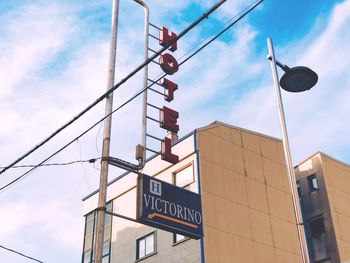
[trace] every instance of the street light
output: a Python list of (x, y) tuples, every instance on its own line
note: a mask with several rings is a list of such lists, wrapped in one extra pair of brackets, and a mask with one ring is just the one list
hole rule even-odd
[[(288, 175), (290, 188), (292, 195), (293, 206), (298, 232), (299, 243), (301, 250), (303, 263), (309, 263), (310, 261), (303, 225), (302, 214), (297, 191), (296, 178), (293, 167), (291, 157), (288, 138), (284, 112), (280, 87), (280, 83), (284, 90), (291, 92), (302, 92), (310, 89), (317, 83), (318, 77), (316, 73), (310, 69), (302, 66), (290, 68), (287, 66), (279, 62), (275, 59), (272, 40), (268, 37), (267, 42), (269, 53), (267, 58), (271, 61), (271, 67), (279, 112), (280, 121), (282, 132), (282, 139), (286, 163), (287, 165)], [(283, 75), (280, 82), (279, 81), (276, 64), (286, 72)]]
[[(283, 70), (285, 71), (285, 73), (282, 77), (280, 81), (280, 84), (283, 89), (290, 92), (302, 92), (310, 89), (317, 83), (318, 79), (318, 75), (308, 67), (300, 66), (295, 67), (291, 68), (275, 60), (277, 65)], [(269, 59), (271, 59), (270, 56)]]

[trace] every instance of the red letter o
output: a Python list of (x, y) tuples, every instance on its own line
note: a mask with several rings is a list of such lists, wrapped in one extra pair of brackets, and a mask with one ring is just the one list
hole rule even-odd
[(159, 62), (161, 67), (164, 72), (170, 75), (171, 75), (178, 71), (178, 64), (176, 60), (173, 56), (168, 53), (165, 54), (160, 56)]

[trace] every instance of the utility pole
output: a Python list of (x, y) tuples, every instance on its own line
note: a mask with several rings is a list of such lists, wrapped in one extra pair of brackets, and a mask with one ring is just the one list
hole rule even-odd
[[(108, 162), (107, 157), (109, 157), (110, 147), (110, 137), (111, 131), (112, 115), (110, 115), (105, 119), (104, 128), (102, 151), (102, 156), (100, 178), (99, 195), (97, 213), (97, 231), (95, 243), (95, 256), (94, 263), (102, 263), (103, 239), (104, 226), (106, 205), (107, 187), (108, 177)], [(111, 29), (112, 33), (110, 47), (110, 52), (108, 73), (107, 84), (107, 90), (109, 90), (113, 87), (114, 83), (116, 56), (117, 37), (119, 4), (119, 0), (113, 0), (113, 5), (112, 18)], [(105, 114), (107, 115), (111, 113), (113, 108), (113, 93), (111, 93), (106, 97), (106, 101)]]

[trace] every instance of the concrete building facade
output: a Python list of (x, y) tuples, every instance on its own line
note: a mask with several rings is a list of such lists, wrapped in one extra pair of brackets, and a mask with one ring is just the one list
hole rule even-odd
[[(207, 126), (197, 129), (174, 144), (171, 151), (179, 156), (180, 161), (174, 165), (161, 160), (160, 156), (155, 156), (148, 161), (142, 172), (162, 180), (201, 194), (204, 232), (203, 240), (194, 240), (117, 217), (106, 216), (104, 255), (103, 262), (205, 262), (274, 262), (301, 263), (301, 257), (286, 168), (281, 140), (218, 122), (215, 122)], [(109, 183), (107, 194), (108, 208), (115, 213), (136, 219), (136, 174), (126, 173)], [(98, 193), (95, 192), (83, 199), (86, 219), (82, 262), (92, 262), (95, 225), (95, 210), (97, 206)]]
[(311, 262), (350, 262), (350, 166), (320, 152), (318, 152), (301, 163), (295, 169), (298, 182), (298, 188), (303, 215), (303, 218)]

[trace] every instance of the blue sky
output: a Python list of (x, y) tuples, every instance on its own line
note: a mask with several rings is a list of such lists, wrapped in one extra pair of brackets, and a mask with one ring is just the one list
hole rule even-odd
[[(350, 1), (272, 1), (265, 0), (263, 4), (219, 39), (180, 68), (179, 72), (169, 78), (180, 86), (174, 101), (168, 106), (180, 112), (180, 137), (196, 128), (217, 120), (280, 138), (281, 134), (269, 63), (266, 59), (267, 52), (266, 37), (273, 37), (277, 59), (291, 66), (306, 65), (318, 72), (319, 82), (315, 88), (302, 94), (283, 93), (289, 136), (294, 164), (320, 150), (346, 163), (350, 163), (350, 127), (348, 123), (350, 94), (349, 50)], [(1, 166), (8, 164), (57, 129), (105, 91), (106, 85), (110, 29), (111, 0), (92, 1), (45, 0), (20, 1), (0, 1), (0, 114), (2, 121), (0, 132)], [(99, 163), (94, 165), (85, 163), (69, 166), (40, 168), (6, 191), (0, 193), (0, 208), (3, 212), (0, 221), (0, 244), (17, 250), (46, 262), (80, 262), (83, 231), (82, 198), (98, 187)], [(119, 80), (142, 62), (143, 34), (143, 12), (133, 1), (120, 1), (120, 12), (116, 79)], [(210, 0), (178, 1), (149, 1), (151, 22), (159, 26), (166, 26), (177, 34), (215, 2)], [(141, 108), (139, 98), (113, 116), (111, 155), (133, 161), (134, 148), (140, 141), (140, 122)], [(252, 2), (228, 0), (222, 7), (178, 43), (178, 49), (173, 55), (178, 59)], [(86, 129), (105, 113), (103, 102), (41, 149), (20, 164), (35, 164)], [(100, 157), (102, 132), (99, 125), (49, 162), (65, 162)], [(114, 106), (116, 107), (140, 89), (142, 74), (138, 74), (115, 93)], [(0, 175), (1, 186), (22, 174), (27, 169), (13, 169)], [(32, 262), (14, 254), (0, 250), (0, 259), (5, 262)], [(151, 64), (149, 77), (154, 78), (161, 72), (158, 65)], [(150, 132), (163, 137), (165, 132), (150, 123)], [(149, 100), (160, 107), (165, 103), (153, 93)], [(115, 177), (121, 172), (111, 167), (110, 178)], [(159, 45), (151, 40), (151, 47), (159, 50)], [(151, 143), (156, 150), (160, 145)]]

